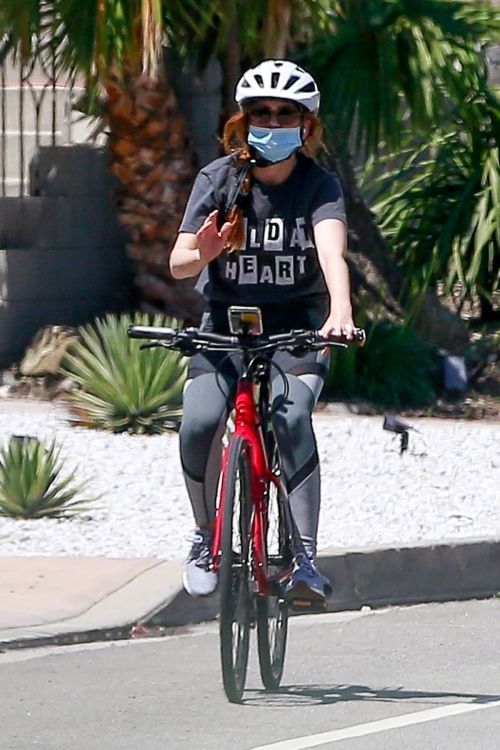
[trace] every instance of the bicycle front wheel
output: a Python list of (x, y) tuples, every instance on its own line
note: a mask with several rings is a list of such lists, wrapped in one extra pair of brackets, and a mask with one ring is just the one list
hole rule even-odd
[[(280, 576), (291, 566), (293, 558), (291, 547), (291, 540), (281, 490), (273, 483), (268, 484), (268, 501), (266, 546), (268, 573), (272, 588), (271, 595), (257, 598), (257, 637), (260, 672), (262, 681), (267, 690), (276, 690), (279, 686), (283, 673), (288, 631), (288, 604), (281, 589)], [(277, 450), (275, 447), (272, 463), (273, 471), (276, 475), (279, 471)]]
[(221, 557), (219, 575), (220, 603), (220, 648), (224, 691), (231, 702), (240, 702), (244, 691), (248, 660), (250, 627), (252, 610), (252, 596), (250, 588), (250, 552), (252, 505), (251, 496), (251, 477), (247, 443), (241, 437), (235, 436), (228, 447), (229, 452), (222, 500), (223, 510), (221, 545)]

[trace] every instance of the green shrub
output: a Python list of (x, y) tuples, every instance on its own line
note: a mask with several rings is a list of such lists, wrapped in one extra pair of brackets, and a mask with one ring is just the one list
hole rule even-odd
[(71, 472), (66, 478), (60, 478), (63, 463), (60, 459), (60, 452), (53, 441), (47, 448), (39, 439), (32, 437), (21, 437), (13, 436), (7, 445), (0, 450), (0, 516), (19, 518), (39, 518), (45, 516), (56, 518), (70, 516), (87, 509), (88, 505), (93, 499), (82, 500), (77, 497), (84, 488), (85, 484), (74, 485), (75, 471)]
[(413, 162), (408, 170), (400, 169), (398, 176), (374, 208), (381, 221), (381, 227), (401, 260), (410, 295), (414, 298), (429, 286), (433, 287), (442, 279), (447, 295), (458, 282), (462, 290), (462, 301), (473, 300), (475, 295), (491, 304), (500, 291), (500, 214), (498, 207), (500, 176), (498, 148), (485, 149), (480, 153), (468, 148), (462, 131), (442, 139), (431, 159), (421, 161), (416, 169)]
[(177, 326), (177, 321), (157, 315), (152, 318), (144, 313), (134, 315), (108, 315), (81, 329), (81, 337), (65, 358), (66, 373), (78, 384), (78, 389), (68, 396), (72, 409), (73, 421), (88, 427), (105, 429), (116, 433), (123, 432), (145, 434), (161, 433), (169, 427), (168, 423), (180, 419), (182, 392), (185, 380), (186, 360), (179, 353), (160, 348), (140, 351), (141, 341), (131, 339), (126, 335), (129, 325)]
[(408, 326), (399, 326), (388, 321), (367, 324), (367, 340), (364, 347), (351, 346), (347, 351), (333, 350), (331, 358), (330, 368), (325, 387), (327, 395), (334, 398), (361, 398), (375, 405), (394, 408), (429, 404), (436, 398), (435, 384), (438, 367), (430, 349), (424, 344)]

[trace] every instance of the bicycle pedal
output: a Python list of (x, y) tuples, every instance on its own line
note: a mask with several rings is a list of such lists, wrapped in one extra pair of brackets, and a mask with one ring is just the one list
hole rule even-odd
[(271, 595), (275, 597), (282, 598), (284, 594), (285, 588), (284, 584), (277, 580), (273, 579), (269, 579), (268, 584), (269, 582), (269, 587)]

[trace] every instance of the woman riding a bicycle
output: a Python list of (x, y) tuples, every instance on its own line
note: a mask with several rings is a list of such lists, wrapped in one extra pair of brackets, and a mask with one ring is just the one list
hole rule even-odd
[[(208, 309), (203, 318), (202, 329), (228, 334), (228, 308), (232, 305), (257, 305), (261, 310), (265, 335), (297, 329), (317, 329), (323, 336), (342, 335), (350, 341), (354, 332), (348, 269), (345, 258), (347, 231), (343, 197), (337, 177), (319, 166), (312, 157), (321, 145), (321, 125), (317, 115), (321, 96), (311, 74), (287, 60), (266, 60), (244, 74), (236, 87), (235, 99), (241, 110), (225, 124), (223, 142), (227, 155), (205, 166), (196, 178), (170, 259), (171, 275), (179, 279), (200, 275), (198, 286), (207, 299)], [(279, 405), (271, 418), (280, 454), (283, 476), (292, 514), (301, 539), (301, 549), (296, 553), (294, 570), (286, 587), (286, 597), (326, 599), (331, 590), (328, 580), (317, 570), (315, 562), (320, 502), (320, 472), (311, 416), (327, 373), (328, 353), (312, 351), (300, 357), (278, 351), (273, 358), (286, 376), (287, 400), (283, 403), (283, 378), (278, 376), (271, 381), (271, 401)], [(217, 576), (210, 566), (211, 543), (222, 438), (230, 401), (239, 373), (237, 356), (225, 357), (219, 352), (205, 352), (190, 359), (184, 396), (180, 443), (182, 466), (197, 528), (185, 567), (184, 586), (191, 595), (209, 595), (217, 587)]]

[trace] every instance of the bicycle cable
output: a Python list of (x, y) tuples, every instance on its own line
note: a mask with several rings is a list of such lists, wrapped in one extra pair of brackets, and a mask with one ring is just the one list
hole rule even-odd
[[(277, 403), (274, 407), (269, 408), (265, 416), (269, 418), (278, 411), (288, 399), (290, 389), (288, 380), (285, 371), (275, 362), (270, 358), (266, 358), (271, 370), (273, 367), (277, 370), (283, 381), (283, 392), (280, 397), (276, 399)], [(221, 360), (216, 367), (215, 373), (217, 386), (227, 402), (229, 413), (235, 406), (234, 401), (230, 394), (228, 395), (222, 385), (227, 383), (227, 381), (222, 381), (222, 368), (226, 360), (230, 360), (231, 356), (235, 352), (228, 352)], [(250, 371), (254, 364), (255, 360), (263, 355), (257, 351), (250, 361), (246, 368), (246, 372)]]

